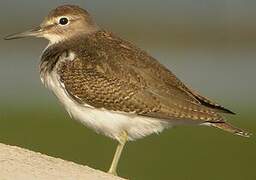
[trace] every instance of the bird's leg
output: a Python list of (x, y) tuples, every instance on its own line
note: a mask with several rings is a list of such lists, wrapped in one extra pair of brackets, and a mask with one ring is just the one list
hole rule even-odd
[(109, 173), (115, 175), (117, 175), (117, 172), (116, 172), (119, 160), (121, 156), (122, 151), (126, 142), (127, 142), (128, 138), (128, 136), (126, 132), (124, 130), (120, 135), (119, 139), (119, 143), (118, 145), (113, 159), (112, 162), (111, 166), (108, 172)]

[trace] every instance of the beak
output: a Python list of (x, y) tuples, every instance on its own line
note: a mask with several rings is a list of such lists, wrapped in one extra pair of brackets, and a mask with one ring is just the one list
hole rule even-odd
[(35, 28), (21, 33), (17, 33), (10, 35), (9, 35), (4, 38), (6, 40), (18, 39), (28, 37), (32, 37), (30, 36), (36, 37), (40, 37), (40, 35), (41, 35), (43, 31), (41, 27), (37, 27)]

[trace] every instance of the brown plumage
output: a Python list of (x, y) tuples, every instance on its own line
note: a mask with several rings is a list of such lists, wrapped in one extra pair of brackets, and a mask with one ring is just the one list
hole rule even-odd
[(15, 39), (30, 36), (43, 37), (51, 41), (42, 56), (40, 66), (40, 73), (41, 79), (45, 86), (53, 92), (64, 106), (71, 117), (98, 132), (117, 140), (119, 144), (108, 173), (117, 174), (116, 170), (124, 145), (127, 140), (133, 140), (144, 137), (153, 133), (159, 133), (164, 129), (176, 125), (185, 124), (206, 125), (215, 127), (242, 136), (248, 137), (249, 133), (234, 127), (226, 122), (220, 113), (235, 113), (215, 103), (192, 90), (186, 86), (169, 70), (162, 65), (154, 58), (131, 43), (122, 39), (111, 33), (103, 30), (97, 26), (87, 11), (77, 6), (69, 5), (65, 5), (57, 8), (50, 12), (38, 28), (28, 31), (8, 36), (6, 39)]
[[(216, 122), (221, 123), (226, 123), (219, 113), (234, 113), (229, 110), (196, 93), (183, 84), (178, 78), (155, 59), (129, 42), (123, 40), (111, 33), (102, 30), (81, 38), (81, 37), (57, 44), (52, 47), (44, 54), (43, 58), (46, 61), (50, 59), (49, 54), (55, 57), (57, 52), (72, 51), (77, 55), (75, 60), (62, 63), (58, 69), (61, 80), (65, 86), (68, 93), (78, 102), (89, 104), (94, 107), (107, 109), (113, 111), (118, 111), (130, 113), (135, 113), (142, 116), (148, 116), (159, 119), (169, 119), (202, 121), (216, 124), (212, 125), (227, 131), (226, 126), (217, 126)], [(248, 136), (248, 134), (234, 129), (236, 134)]]

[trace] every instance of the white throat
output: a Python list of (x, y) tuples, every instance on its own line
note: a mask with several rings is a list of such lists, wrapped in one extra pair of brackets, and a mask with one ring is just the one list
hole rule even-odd
[(46, 49), (50, 46), (54, 44), (56, 44), (60, 42), (65, 40), (66, 38), (62, 36), (56, 35), (45, 34), (43, 37), (48, 40), (49, 40), (49, 43)]

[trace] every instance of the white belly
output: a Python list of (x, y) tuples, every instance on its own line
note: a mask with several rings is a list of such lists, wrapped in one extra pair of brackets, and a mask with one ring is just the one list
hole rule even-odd
[(162, 131), (166, 127), (170, 127), (170, 123), (163, 121), (151, 118), (139, 116), (132, 114), (110, 111), (103, 109), (97, 109), (87, 104), (80, 104), (74, 101), (68, 94), (65, 90), (63, 85), (60, 81), (58, 75), (54, 69), (50, 74), (46, 74), (42, 79), (44, 84), (51, 90), (52, 90), (57, 97), (64, 106), (67, 111), (72, 118), (79, 121), (83, 124), (93, 129), (97, 132), (118, 140), (119, 140), (119, 136), (122, 131), (126, 131), (128, 134), (129, 140), (134, 140), (149, 135), (153, 133), (158, 133)]

